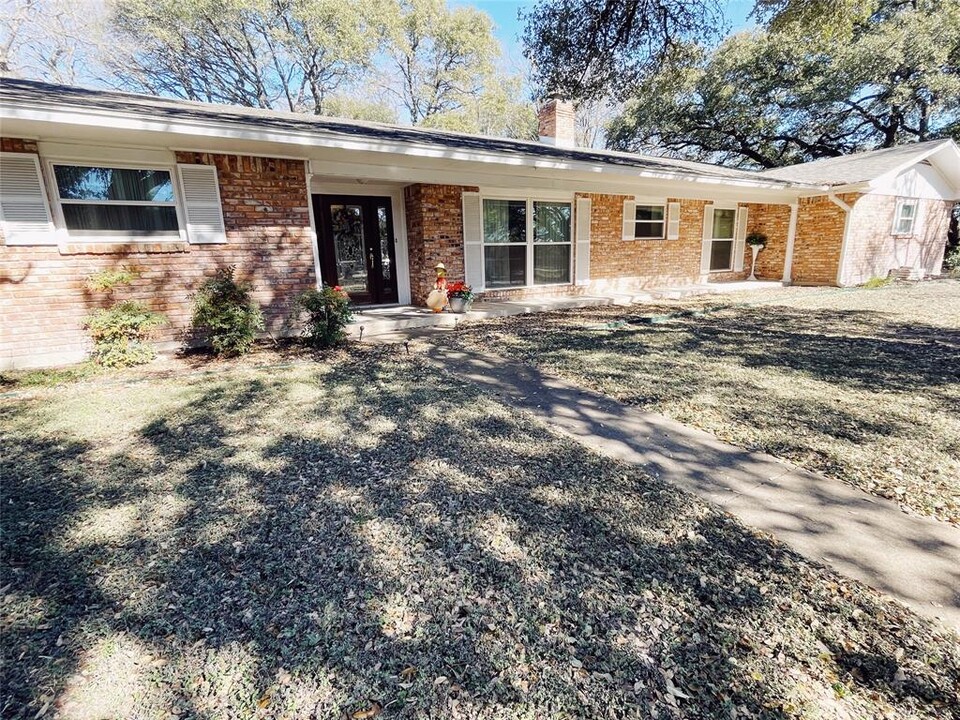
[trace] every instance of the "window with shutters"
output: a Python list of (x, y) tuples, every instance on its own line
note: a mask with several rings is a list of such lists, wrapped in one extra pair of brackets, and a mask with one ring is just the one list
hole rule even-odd
[(96, 238), (107, 239), (135, 238), (180, 239), (180, 225), (177, 212), (174, 177), (172, 168), (114, 167), (63, 164), (55, 162), (50, 164), (56, 188), (56, 197), (63, 226), (71, 238), (84, 239)]
[(665, 238), (666, 214), (666, 206), (662, 204), (642, 204), (638, 203), (635, 207), (635, 222), (634, 239), (661, 239)]
[(572, 203), (528, 199), (506, 199), (484, 198), (482, 204), (484, 289), (493, 289), (570, 283), (572, 271)]

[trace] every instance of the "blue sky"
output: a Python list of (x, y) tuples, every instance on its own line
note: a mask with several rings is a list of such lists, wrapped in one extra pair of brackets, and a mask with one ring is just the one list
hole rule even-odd
[[(502, 44), (507, 56), (519, 56), (521, 47), (518, 38), (523, 28), (517, 18), (519, 10), (531, 8), (536, 3), (528, 0), (451, 0), (451, 5), (471, 5), (489, 14), (498, 28), (496, 33)], [(733, 0), (725, 4), (725, 13), (728, 20), (735, 29), (748, 25), (747, 17), (754, 5), (753, 0)]]

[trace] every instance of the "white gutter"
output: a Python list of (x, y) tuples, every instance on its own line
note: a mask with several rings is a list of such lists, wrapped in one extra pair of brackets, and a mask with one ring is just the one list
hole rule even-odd
[(306, 200), (310, 225), (310, 232), (315, 275), (315, 285), (317, 290), (321, 290), (323, 285), (319, 252), (319, 243), (316, 220), (313, 207), (313, 197), (311, 191), (311, 184), (313, 176), (310, 170), (310, 165), (308, 160), (304, 160)]
[[(821, 195), (827, 186), (808, 185), (726, 177), (719, 175), (697, 176), (693, 173), (652, 170), (635, 166), (580, 160), (567, 160), (540, 158), (530, 154), (512, 155), (499, 151), (466, 150), (425, 143), (389, 141), (366, 137), (351, 139), (320, 130), (301, 131), (272, 128), (265, 130), (223, 125), (215, 120), (165, 120), (146, 117), (140, 114), (84, 108), (70, 108), (69, 112), (41, 107), (4, 105), (0, 117), (6, 120), (21, 120), (33, 123), (42, 122), (206, 137), (371, 152), (378, 152), (456, 161), (491, 163), (513, 167), (531, 167), (540, 169), (626, 175), (649, 179), (691, 181), (697, 184), (769, 189), (785, 191), (819, 190)], [(244, 119), (235, 119), (232, 123), (243, 124)]]
[(852, 213), (853, 207), (842, 200), (831, 192), (827, 196), (830, 201), (843, 210), (845, 214), (844, 225), (840, 254), (838, 261), (837, 277), (836, 281), (838, 286), (842, 286), (843, 266), (848, 243), (850, 217)]

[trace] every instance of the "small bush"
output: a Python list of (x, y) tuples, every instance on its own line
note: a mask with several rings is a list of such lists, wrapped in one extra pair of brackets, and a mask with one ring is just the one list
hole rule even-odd
[(945, 273), (951, 277), (960, 278), (960, 244), (954, 248), (945, 256), (943, 266)]
[(339, 287), (330, 287), (325, 285), (319, 290), (307, 290), (297, 298), (295, 310), (298, 320), (302, 315), (306, 315), (303, 332), (312, 347), (330, 347), (344, 340), (346, 336), (345, 327), (352, 319), (352, 313), (349, 307), (349, 296)]
[(121, 267), (103, 270), (92, 275), (87, 278), (86, 284), (89, 290), (96, 292), (111, 293), (118, 287), (131, 284), (140, 274), (139, 268), (131, 267)]
[(257, 332), (265, 327), (261, 310), (251, 295), (251, 285), (235, 280), (235, 266), (217, 270), (216, 276), (204, 282), (194, 296), (192, 327), (194, 333), (204, 336), (218, 356), (240, 355), (249, 351), (255, 340)]
[(135, 301), (121, 301), (108, 308), (96, 311), (85, 319), (84, 326), (90, 333), (94, 343), (92, 358), (97, 364), (106, 367), (125, 367), (143, 364), (151, 361), (156, 355), (156, 350), (149, 341), (156, 329), (166, 323), (165, 316), (150, 311), (143, 303)]
[(889, 277), (872, 277), (860, 286), (865, 289), (876, 289), (885, 287), (889, 285), (893, 282), (893, 278)]

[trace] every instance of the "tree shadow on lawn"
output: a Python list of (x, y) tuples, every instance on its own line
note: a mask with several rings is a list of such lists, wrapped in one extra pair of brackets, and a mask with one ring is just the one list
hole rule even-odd
[[(277, 716), (326, 716), (378, 703), (396, 717), (562, 715), (721, 717), (740, 705), (758, 717), (783, 718), (809, 700), (803, 682), (826, 687), (837, 666), (817, 653), (867, 638), (884, 662), (871, 664), (870, 686), (888, 701), (935, 716), (939, 711), (923, 702), (956, 700), (957, 656), (935, 670), (922, 665), (927, 648), (907, 641), (932, 632), (925, 622), (803, 562), (781, 546), (750, 532), (703, 504), (620, 463), (601, 458), (486, 399), (480, 390), (405, 363), (367, 361), (301, 382), (293, 404), (287, 379), (247, 383), (227, 377), (198, 399), (168, 407), (137, 434), (151, 451), (89, 466), (89, 444), (21, 434), (10, 437), (4, 496), (5, 556), (23, 563), (8, 592), (43, 601), (43, 623), (25, 622), (4, 644), (23, 659), (5, 667), (8, 716), (33, 717), (43, 682), (55, 674), (59, 693), (84, 663), (79, 630), (90, 623), (134, 637), (143, 649), (169, 663), (142, 672), (189, 716), (216, 718), (231, 709)], [(75, 526), (93, 507), (108, 507), (163, 493), (177, 494), (184, 508), (167, 527), (141, 526), (117, 540), (73, 551), (58, 534)], [(120, 568), (156, 591), (137, 602), (121, 593), (104, 596), (105, 576)], [(883, 612), (899, 616), (895, 626), (850, 628), (847, 620), (858, 608), (866, 619)], [(281, 407), (284, 431), (265, 434), (259, 423)], [(894, 683), (896, 668), (908, 667), (917, 685)], [(43, 414), (30, 401), (18, 412), (33, 422)], [(901, 662), (889, 660), (897, 646), (908, 650)], [(322, 394), (304, 397), (311, 383), (322, 384)]]
[(719, 308), (696, 315), (667, 316), (671, 308), (654, 308), (665, 313), (663, 322), (650, 323), (650, 315), (639, 316), (622, 307), (537, 314), (462, 326), (457, 332), (465, 339), (494, 335), (531, 339), (529, 352), (571, 350), (591, 351), (627, 349), (636, 354), (669, 352), (736, 359), (745, 366), (791, 369), (818, 379), (876, 391), (929, 391), (943, 385), (960, 382), (960, 370), (955, 361), (960, 342), (960, 329), (899, 322), (880, 312), (793, 308), (786, 305)]

